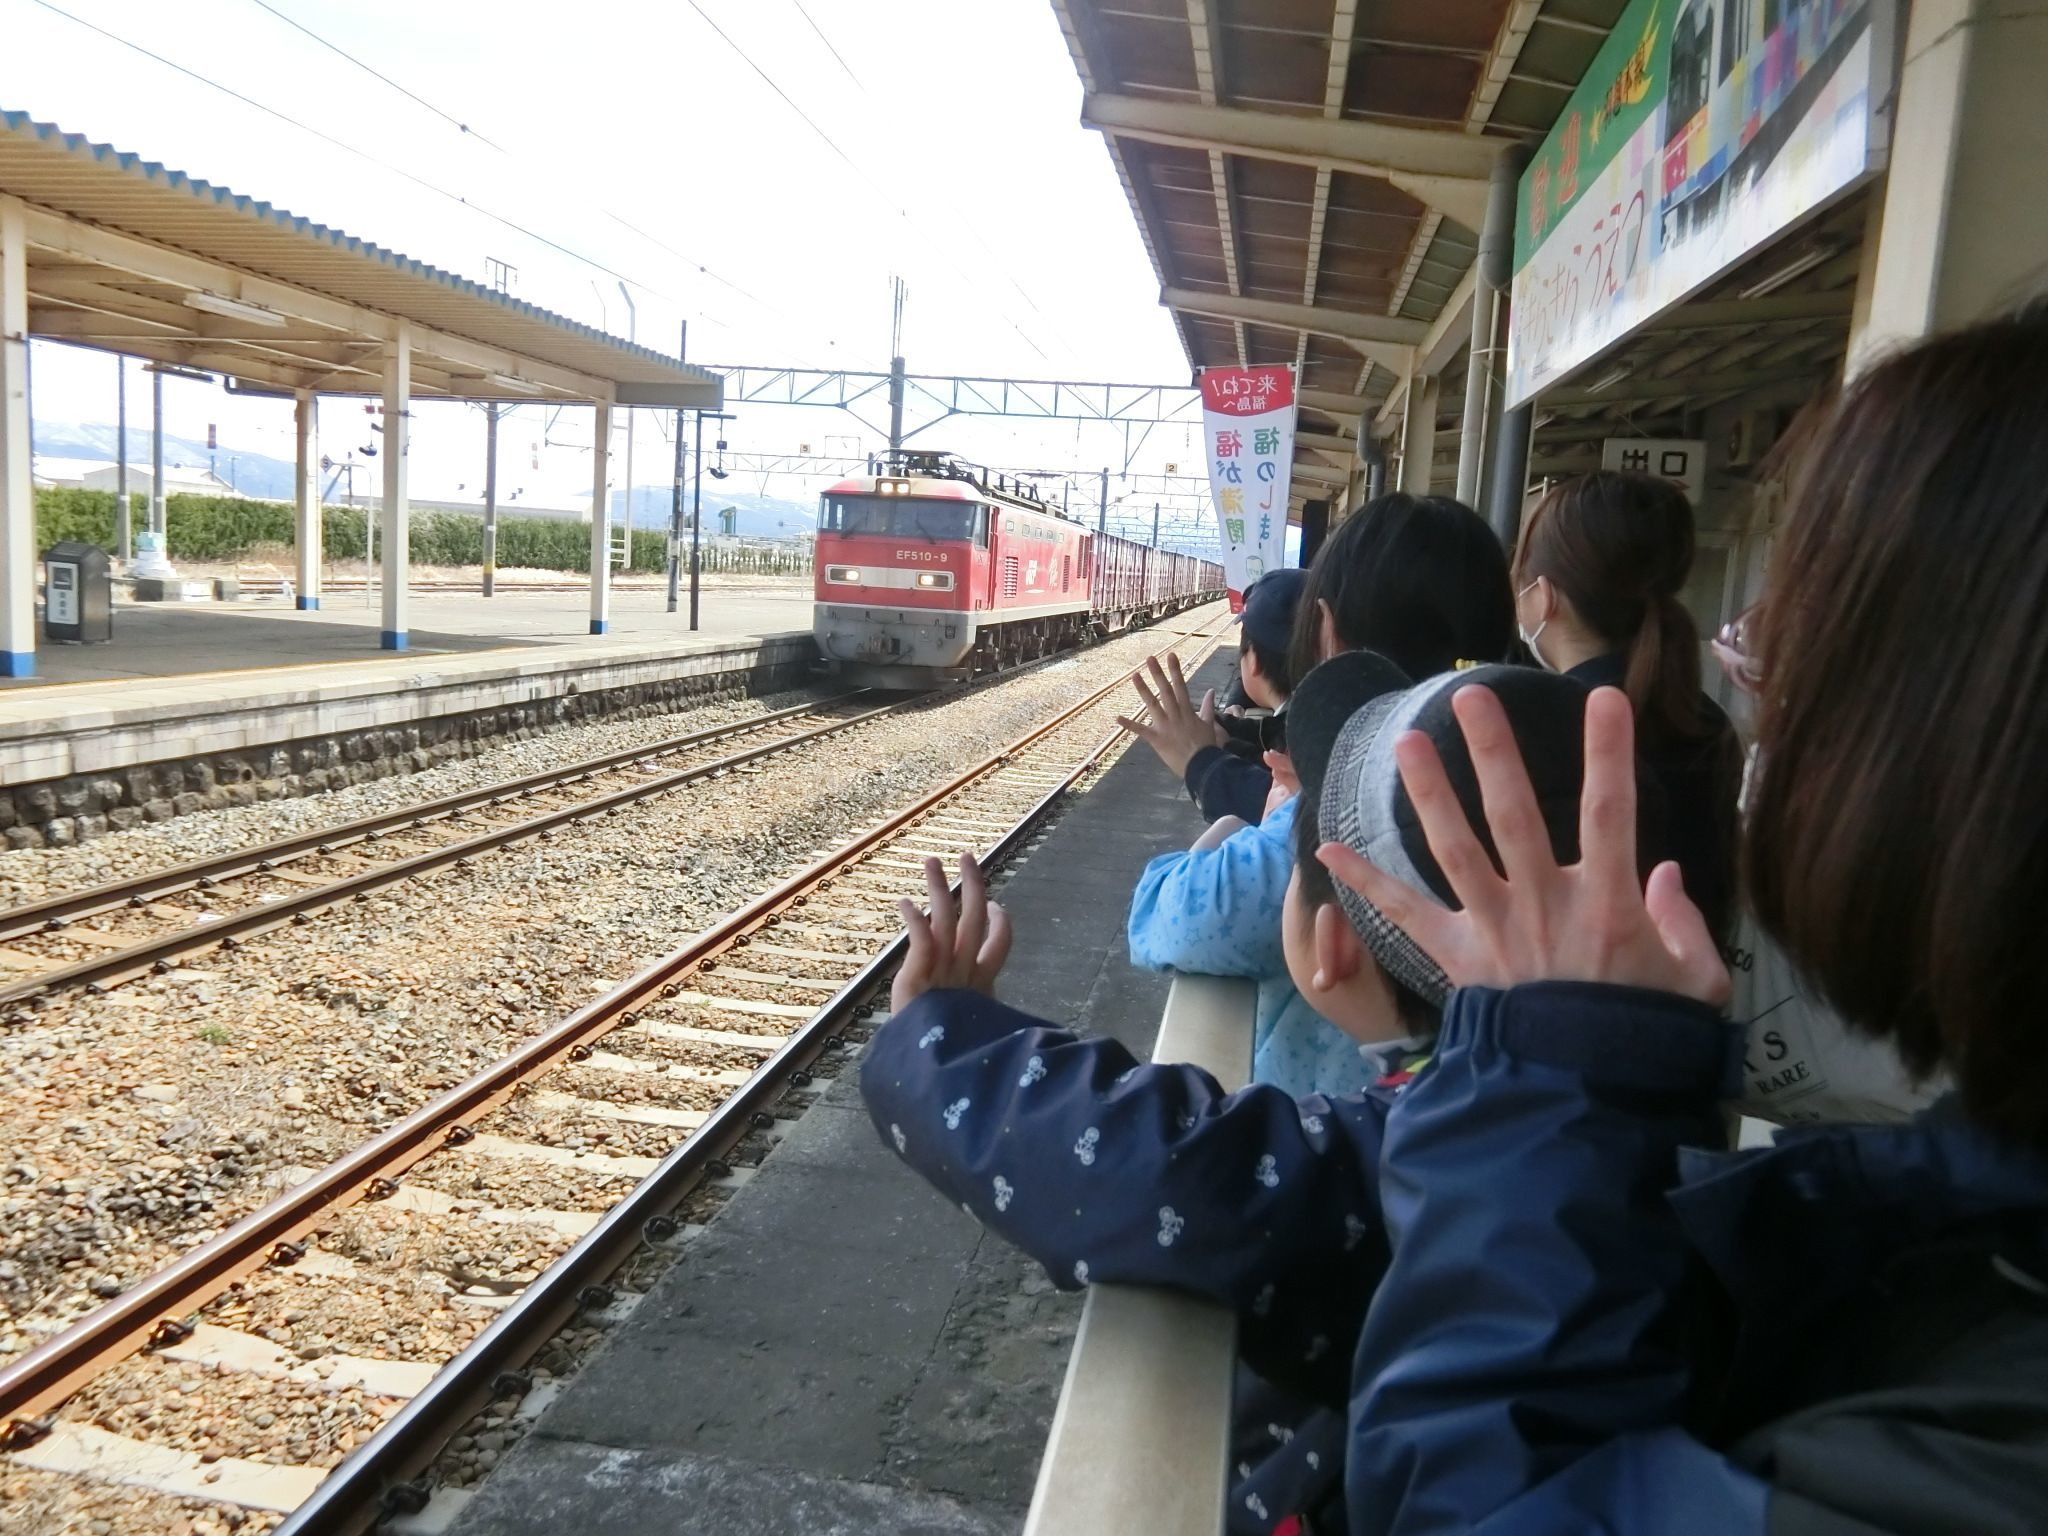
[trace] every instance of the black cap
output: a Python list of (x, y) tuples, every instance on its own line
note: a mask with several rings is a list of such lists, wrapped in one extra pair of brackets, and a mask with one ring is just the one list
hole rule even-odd
[[(1497, 868), (1499, 863), (1467, 744), (1450, 706), (1455, 691), (1471, 684), (1484, 684), (1498, 696), (1520, 750), (1556, 860), (1565, 864), (1578, 860), (1586, 687), (1572, 679), (1527, 667), (1491, 665), (1440, 675), (1401, 693), (1380, 695), (1352, 714), (1329, 751), (1317, 803), (1321, 837), (1344, 843), (1383, 871), (1450, 908), (1457, 903), (1431, 851), (1395, 764), (1394, 744), (1405, 731), (1422, 731), (1436, 747), (1452, 789)], [(1441, 1003), (1452, 989), (1440, 967), (1367, 899), (1337, 881), (1338, 899), (1364, 942), (1390, 976), (1431, 1003)], [(1638, 855), (1642, 872), (1669, 856), (1665, 799), (1660, 786), (1638, 761)]]
[(1307, 804), (1319, 806), (1328, 763), (1340, 733), (1354, 714), (1377, 698), (1404, 691), (1411, 681), (1399, 667), (1378, 653), (1360, 650), (1341, 653), (1308, 671), (1289, 698), (1287, 709), (1287, 751)]
[(1289, 646), (1296, 613), (1306, 581), (1306, 572), (1296, 568), (1281, 568), (1262, 575), (1246, 590), (1240, 620), (1246, 633), (1265, 650), (1284, 653)]

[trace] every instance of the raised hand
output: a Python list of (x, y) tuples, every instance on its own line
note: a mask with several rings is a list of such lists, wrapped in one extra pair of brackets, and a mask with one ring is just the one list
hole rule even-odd
[(960, 863), (960, 889), (957, 907), (939, 858), (925, 859), (929, 916), (906, 898), (897, 903), (906, 926), (909, 950), (892, 983), (892, 1007), (899, 1012), (927, 991), (961, 987), (988, 993), (1008, 956), (1012, 936), (1006, 911), (987, 899), (985, 880), (972, 854), (963, 854)]
[(1643, 889), (1636, 875), (1636, 797), (1632, 714), (1626, 697), (1613, 687), (1595, 690), (1586, 704), (1579, 863), (1559, 866), (1507, 718), (1492, 691), (1476, 685), (1457, 690), (1451, 704), (1471, 754), (1487, 821), (1505, 873), (1497, 871), (1458, 803), (1433, 744), (1417, 731), (1396, 741), (1395, 758), (1430, 848), (1463, 909), (1453, 912), (1381, 871), (1344, 844), (1326, 843), (1317, 854), (1334, 875), (1369, 900), (1435, 959), (1454, 985), (1509, 986), (1543, 979), (1606, 982), (1672, 992), (1719, 1007), (1729, 996), (1729, 978), (1700, 911), (1687, 899), (1676, 863), (1660, 863)]
[(1216, 721), (1215, 693), (1209, 690), (1198, 709), (1193, 702), (1177, 656), (1169, 655), (1164, 670), (1156, 658), (1146, 661), (1146, 676), (1133, 680), (1145, 707), (1144, 719), (1119, 717), (1118, 723), (1146, 742), (1176, 777), (1183, 776), (1192, 757), (1204, 747), (1224, 745), (1229, 738)]

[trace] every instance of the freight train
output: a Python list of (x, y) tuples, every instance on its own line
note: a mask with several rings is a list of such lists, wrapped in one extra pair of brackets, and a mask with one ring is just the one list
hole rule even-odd
[(842, 480), (822, 495), (815, 552), (814, 637), (828, 669), (867, 686), (922, 689), (1043, 656), (1225, 595), (1220, 565), (1090, 530), (1047, 504), (1029, 486), (940, 452), (895, 454), (877, 465), (878, 473)]

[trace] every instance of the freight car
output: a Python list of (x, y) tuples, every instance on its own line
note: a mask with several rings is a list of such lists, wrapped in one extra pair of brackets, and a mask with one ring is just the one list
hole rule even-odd
[(947, 454), (920, 452), (892, 456), (874, 474), (841, 480), (822, 496), (815, 553), (814, 637), (827, 667), (852, 681), (880, 687), (917, 688), (955, 681), (1042, 656), (1225, 595), (1220, 565), (1093, 531), (1047, 504), (1033, 489)]

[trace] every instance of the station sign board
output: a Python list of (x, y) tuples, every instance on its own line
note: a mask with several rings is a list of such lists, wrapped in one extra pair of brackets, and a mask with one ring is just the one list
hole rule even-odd
[(1782, 231), (1859, 185), (1883, 162), (1883, 125), (1874, 110), (1890, 93), (1897, 0), (1631, 0), (1522, 177), (1517, 200), (1507, 398), (1518, 406), (1658, 313), (1686, 298)]
[(1628, 471), (1656, 476), (1677, 484), (1696, 506), (1704, 496), (1707, 444), (1702, 440), (1608, 438), (1603, 443), (1602, 468), (1610, 470)]
[(1265, 572), (1283, 566), (1294, 449), (1296, 410), (1293, 369), (1285, 364), (1253, 367), (1201, 369), (1197, 379), (1203, 402), (1209, 476), (1223, 554), (1226, 581), (1232, 612), (1241, 611), (1244, 591)]

